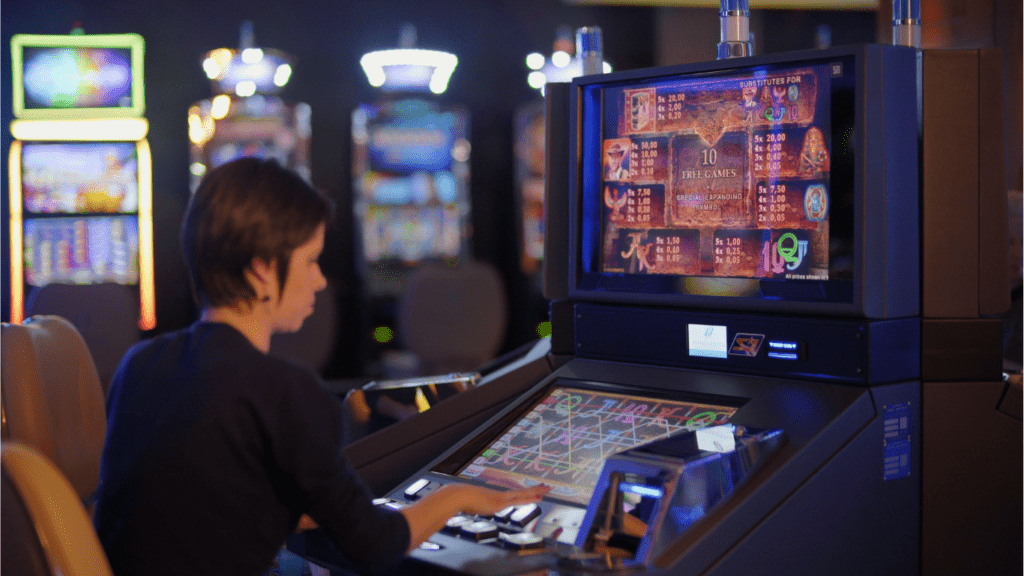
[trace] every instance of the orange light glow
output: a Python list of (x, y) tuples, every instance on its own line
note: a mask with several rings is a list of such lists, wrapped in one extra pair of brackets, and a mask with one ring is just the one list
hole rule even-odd
[(147, 140), (140, 140), (137, 144), (137, 148), (139, 164), (139, 211), (138, 215), (139, 235), (139, 267), (140, 312), (139, 325), (140, 329), (147, 331), (156, 327), (154, 262), (153, 225), (152, 194), (152, 162), (150, 148)]
[(11, 260), (10, 278), (11, 282), (11, 323), (21, 323), (24, 319), (24, 307), (23, 244), (21, 177), (21, 153), (22, 143), (18, 141), (11, 142), (9, 157), (9, 188), (10, 216), (9, 225)]

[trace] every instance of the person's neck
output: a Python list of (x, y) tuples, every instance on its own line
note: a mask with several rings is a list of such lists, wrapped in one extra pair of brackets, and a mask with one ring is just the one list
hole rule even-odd
[(239, 303), (233, 306), (215, 307), (204, 308), (201, 314), (201, 321), (229, 324), (245, 336), (253, 346), (264, 353), (269, 352), (272, 333), (269, 316), (265, 306), (258, 304)]

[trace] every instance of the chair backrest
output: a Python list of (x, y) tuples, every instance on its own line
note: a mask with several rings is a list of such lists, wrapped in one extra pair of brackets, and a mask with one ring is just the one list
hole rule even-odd
[(137, 288), (119, 284), (78, 285), (50, 284), (33, 290), (27, 298), (26, 315), (54, 315), (63, 317), (75, 326), (84, 339), (92, 356), (104, 393), (108, 390), (112, 378), (121, 360), (128, 349), (140, 340), (139, 319), (139, 297)]
[(472, 370), (495, 357), (504, 339), (507, 320), (507, 296), (501, 276), (493, 265), (481, 261), (466, 261), (455, 267), (440, 265), (423, 265), (410, 275), (399, 301), (398, 328), (406, 348), (420, 358), (420, 374), (434, 374)]
[(100, 458), (106, 431), (106, 419), (104, 397), (92, 358), (82, 337), (68, 321), (56, 316), (36, 316), (27, 319), (23, 324), (3, 324), (0, 345), (2, 384), (1, 389), (3, 418), (2, 438), (31, 446), (56, 465), (71, 483), (82, 501), (90, 502), (98, 486)]
[(55, 466), (39, 453), (26, 446), (16, 443), (5, 442), (0, 449), (0, 472), (2, 479), (0, 490), (2, 519), (0, 523), (2, 547), (0, 559), (0, 573), (29, 576), (43, 575), (50, 576), (112, 576), (112, 571), (90, 519), (69, 482)]

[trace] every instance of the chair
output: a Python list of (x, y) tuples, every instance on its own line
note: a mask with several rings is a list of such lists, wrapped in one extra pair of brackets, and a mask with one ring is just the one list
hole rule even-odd
[(483, 261), (466, 261), (455, 267), (438, 264), (423, 265), (410, 275), (399, 301), (398, 331), (407, 349), (417, 355), (420, 361), (419, 374), (424, 375), (471, 371), (495, 357), (504, 339), (507, 321), (507, 297), (502, 278), (495, 267)]
[(20, 576), (112, 576), (111, 568), (90, 520), (70, 483), (56, 467), (38, 452), (18, 443), (6, 442), (0, 448), (0, 500), (0, 522), (2, 549), (0, 556), (0, 572)]
[(57, 316), (36, 316), (27, 319), (23, 324), (3, 324), (0, 342), (2, 414), (2, 437), (4, 441), (14, 441), (31, 447), (56, 465), (74, 488), (80, 499), (89, 508), (99, 482), (100, 459), (106, 431), (106, 418), (103, 393), (92, 358), (83, 338), (71, 323)]
[(26, 315), (56, 315), (64, 318), (74, 325), (87, 344), (97, 371), (105, 395), (119, 363), (129, 348), (140, 340), (140, 332), (138, 327), (139, 313), (139, 300), (137, 288), (118, 284), (77, 285), (52, 284), (37, 288), (29, 294), (26, 306)]

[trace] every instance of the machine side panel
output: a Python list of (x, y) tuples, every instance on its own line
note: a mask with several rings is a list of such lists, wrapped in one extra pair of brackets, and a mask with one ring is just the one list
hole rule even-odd
[(922, 572), (925, 576), (945, 574), (1018, 574), (1024, 569), (1021, 544), (1022, 472), (1024, 468), (1021, 421), (997, 409), (1008, 385), (1002, 382), (962, 382), (925, 382), (923, 390), (923, 449)]
[(930, 51), (923, 51), (922, 104), (923, 133), (922, 154), (922, 314), (929, 318), (972, 318), (978, 316), (978, 185), (979, 181), (978, 70), (977, 53), (972, 51)]
[[(864, 463), (878, 460), (881, 438), (881, 425), (876, 423), (862, 431), (747, 536), (735, 542), (728, 554), (703, 574), (718, 576), (791, 575), (813, 575), (916, 574), (916, 547), (901, 534), (889, 531), (880, 518), (878, 503), (882, 496), (880, 463), (871, 467)], [(906, 512), (916, 520), (916, 507), (908, 503)], [(909, 553), (914, 561), (902, 559)], [(886, 567), (892, 561), (892, 569)]]
[(1010, 307), (1010, 285), (1008, 261), (1006, 144), (1004, 129), (1005, 111), (1002, 91), (1003, 81), (1000, 51), (995, 49), (978, 50), (979, 58), (979, 205), (980, 228), (979, 233), (979, 312), (983, 315), (1003, 314)]

